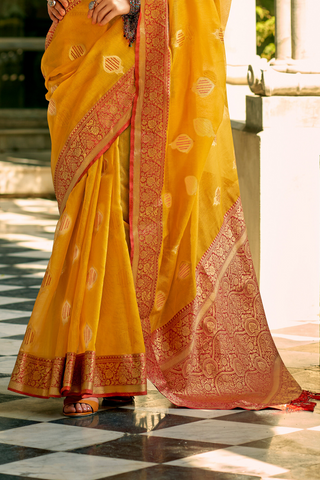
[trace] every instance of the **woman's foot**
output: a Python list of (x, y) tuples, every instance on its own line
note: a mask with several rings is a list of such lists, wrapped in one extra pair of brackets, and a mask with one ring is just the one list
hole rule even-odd
[(69, 416), (83, 416), (92, 414), (97, 412), (99, 404), (99, 401), (97, 397), (91, 397), (82, 399), (78, 399), (73, 397), (66, 397), (64, 401), (63, 414)]

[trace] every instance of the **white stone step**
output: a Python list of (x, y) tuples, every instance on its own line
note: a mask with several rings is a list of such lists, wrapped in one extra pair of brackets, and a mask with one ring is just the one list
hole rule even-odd
[[(42, 196), (49, 196), (54, 195), (54, 192), (51, 173), (51, 169), (49, 161), (50, 156), (50, 152), (39, 152), (42, 157), (42, 161), (38, 158), (19, 158), (18, 156), (14, 157), (4, 154), (0, 156), (0, 195), (33, 196), (37, 195)], [(46, 161), (43, 160), (46, 156)]]

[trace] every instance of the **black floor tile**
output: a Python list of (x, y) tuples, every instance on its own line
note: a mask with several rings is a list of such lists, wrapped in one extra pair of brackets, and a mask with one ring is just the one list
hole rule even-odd
[[(29, 477), (21, 476), (12, 475), (2, 474), (0, 472), (0, 480), (39, 480), (38, 478), (34, 477), (33, 477), (27, 476)], [(24, 448), (22, 447), (21, 447), (19, 448)]]
[(243, 475), (212, 471), (207, 471), (202, 469), (173, 466), (163, 464), (139, 470), (133, 472), (129, 472), (112, 476), (99, 479), (100, 480), (176, 480), (180, 478), (184, 480), (260, 480), (260, 476)]
[(4, 337), (2, 338), (8, 339), (19, 340), (23, 340), (24, 338), (24, 334), (19, 334), (21, 335), (16, 335)]
[[(20, 288), (18, 289), (8, 290), (0, 292), (0, 296), (5, 297), (17, 297), (35, 299), (38, 293), (37, 289), (31, 288)], [(8, 278), (7, 284), (9, 285), (9, 280)]]
[(9, 310), (24, 311), (32, 311), (35, 301), (27, 301), (25, 302), (13, 303), (9, 304), (1, 305), (1, 309)]
[(30, 318), (28, 315), (27, 317), (15, 318), (6, 320), (2, 320), (1, 323), (13, 324), (26, 325), (28, 324)]
[(23, 253), (27, 254), (28, 252), (33, 251), (32, 249), (23, 247), (15, 246), (10, 246), (10, 247), (3, 245), (5, 244), (0, 243), (0, 259), (2, 255), (7, 255), (13, 253)]
[[(31, 425), (39, 422), (25, 420), (21, 419), (4, 417), (0, 416), (0, 431), (12, 429)], [(1, 450), (1, 446), (0, 448), (0, 460), (2, 456)]]
[(122, 409), (109, 409), (99, 412), (89, 423), (89, 419), (79, 418), (65, 418), (52, 422), (54, 423), (77, 426), (101, 429), (105, 430), (116, 431), (131, 434), (137, 434), (189, 423), (196, 422), (203, 419), (191, 417), (185, 417), (176, 415), (155, 413), (151, 412), (138, 411), (121, 408)]
[(119, 439), (92, 446), (68, 451), (71, 453), (76, 453), (138, 461), (157, 463), (164, 463), (194, 455), (195, 455), (222, 448), (228, 447), (231, 445), (215, 444), (204, 442), (189, 441), (141, 435), (125, 435)]
[[(6, 275), (10, 275), (21, 276), (34, 274), (40, 272), (44, 274), (44, 270), (42, 268), (40, 269), (36, 269), (32, 268), (28, 269), (29, 268), (19, 268), (15, 266), (12, 266), (8, 265), (10, 266), (5, 266), (1, 267), (1, 274)], [(7, 284), (8, 284), (9, 279), (7, 280), (3, 280), (2, 283)], [(24, 263), (22, 262), (16, 262), (16, 264), (20, 263)]]
[(17, 395), (4, 394), (0, 394), (0, 404), (3, 403), (17, 400), (25, 398), (25, 396)]
[(9, 265), (22, 264), (22, 263), (26, 264), (30, 263), (34, 263), (38, 261), (47, 260), (47, 256), (36, 258), (37, 259), (30, 257), (25, 256), (23, 257), (18, 256), (20, 257), (6, 255), (2, 255), (0, 259), (2, 265)]
[[(42, 282), (42, 278), (28, 278), (22, 275), (27, 275), (28, 273), (32, 274), (33, 273), (38, 273), (33, 271), (27, 273), (23, 271), (23, 273), (20, 269), (19, 271), (14, 273), (10, 270), (5, 274), (19, 275), (9, 279), (3, 280), (2, 281), (0, 276), (0, 285), (4, 285), (21, 286), (23, 287), (39, 285), (39, 288)], [(1, 269), (1, 273), (5, 273)]]

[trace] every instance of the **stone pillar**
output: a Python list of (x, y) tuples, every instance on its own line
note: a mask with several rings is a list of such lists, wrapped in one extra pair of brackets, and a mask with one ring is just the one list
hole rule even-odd
[(310, 323), (319, 326), (320, 274), (320, 174), (319, 166), (320, 148), (320, 30), (317, 24), (320, 17), (320, 0), (276, 0), (276, 59), (265, 66), (249, 66), (248, 84), (255, 95), (247, 96), (246, 126), (241, 129), (234, 124), (235, 149), (239, 173), (240, 187), (256, 269), (260, 274), (260, 286), (269, 324), (273, 330), (296, 324)]
[(275, 34), (276, 56), (277, 61), (286, 62), (291, 56), (291, 0), (275, 0), (275, 14), (276, 18), (275, 25)]
[[(260, 68), (253, 64), (249, 66), (248, 77), (248, 83), (252, 92), (261, 95), (292, 95), (296, 96), (303, 95), (309, 95), (320, 96), (320, 30), (318, 25), (320, 16), (320, 0), (291, 0), (291, 16), (289, 9), (289, 0), (276, 0), (276, 34), (277, 58), (268, 65)], [(291, 38), (291, 58), (289, 58), (289, 47), (288, 38)], [(289, 24), (291, 33), (289, 36)], [(287, 75), (289, 74), (300, 74), (298, 75)]]
[(291, 0), (292, 32), (292, 59), (301, 67), (300, 72), (320, 73), (320, 52), (319, 48), (320, 42), (319, 20), (320, 16), (320, 4), (319, 0)]
[(225, 34), (225, 43), (227, 63), (227, 90), (230, 114), (231, 119), (241, 121), (245, 121), (245, 98), (250, 92), (247, 81), (247, 75), (248, 65), (256, 63), (256, 29), (255, 0), (233, 0)]
[(225, 42), (227, 62), (227, 81), (232, 84), (239, 85), (247, 85), (247, 66), (256, 60), (256, 27), (255, 0), (233, 0), (225, 34)]

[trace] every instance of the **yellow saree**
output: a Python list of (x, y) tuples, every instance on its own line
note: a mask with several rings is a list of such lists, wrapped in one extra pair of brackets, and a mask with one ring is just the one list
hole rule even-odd
[(252, 263), (241, 205), (225, 86), (225, 59), (223, 37), (231, 1), (142, 0), (136, 45), (131, 49), (123, 36), (121, 17), (104, 27), (92, 26), (87, 17), (89, 0), (72, 0), (63, 21), (49, 31), (43, 65), (49, 102), (48, 117), (52, 140), (52, 173), (61, 215), (57, 228), (52, 254), (8, 388), (24, 394), (45, 397), (73, 394), (101, 396), (145, 394), (147, 376), (173, 404), (196, 408), (236, 408), (257, 409), (288, 404), (299, 397), (297, 407), (312, 409), (311, 403), (284, 366), (269, 332)]

